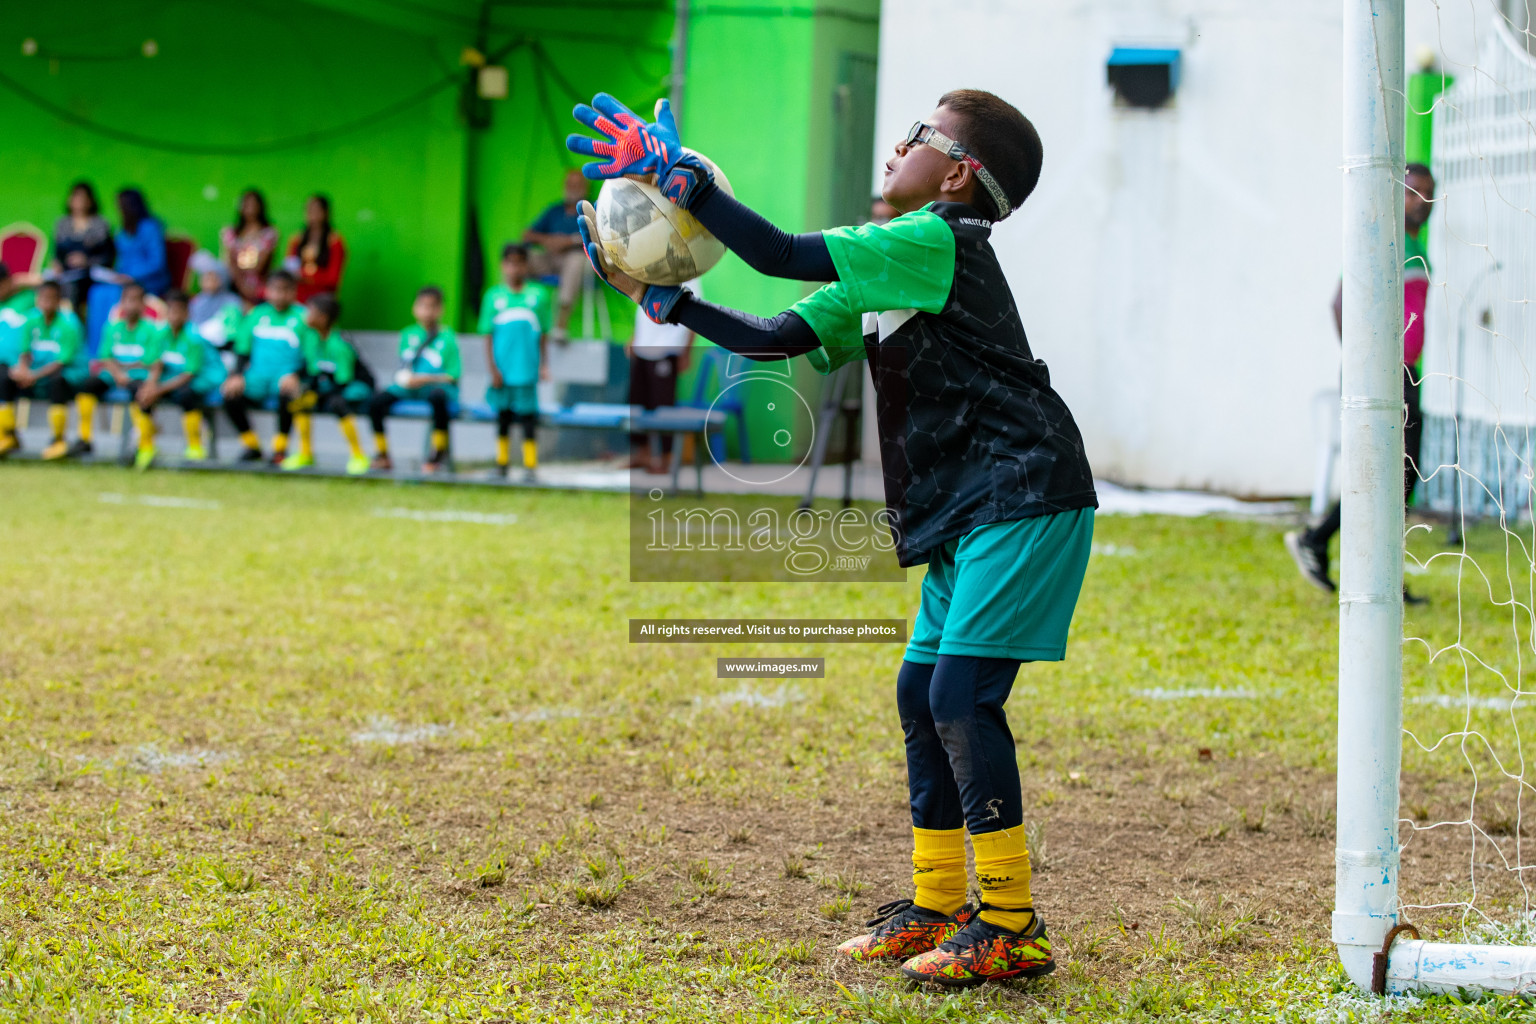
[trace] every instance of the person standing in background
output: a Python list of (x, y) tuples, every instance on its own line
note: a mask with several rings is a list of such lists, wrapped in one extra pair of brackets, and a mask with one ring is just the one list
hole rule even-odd
[(330, 202), (327, 196), (317, 193), (308, 198), (305, 209), (305, 227), (290, 240), (283, 265), (297, 280), (297, 302), (306, 305), (313, 296), (323, 293), (336, 294), (347, 254), (343, 239), (332, 227)]
[[(1418, 163), (1406, 165), (1405, 192), (1403, 388), (1405, 412), (1404, 431), (1405, 460), (1403, 481), (1405, 506), (1411, 499), (1417, 481), (1422, 431), (1418, 366), (1424, 346), (1424, 320), (1429, 284), (1429, 268), (1423, 234), (1434, 201), (1435, 183), (1429, 168)], [(1341, 505), (1336, 501), (1324, 519), (1311, 529), (1286, 532), (1284, 542), (1304, 579), (1330, 594), (1338, 588), (1329, 575), (1329, 544), (1341, 525)], [(1342, 282), (1334, 297), (1332, 309), (1336, 330), (1342, 338)], [(1420, 604), (1424, 599), (1411, 594), (1405, 587), (1403, 595), (1405, 603)]]
[(248, 189), (241, 195), (235, 224), (220, 231), (222, 257), (228, 267), (233, 285), (249, 311), (264, 299), (265, 285), (280, 237), (268, 218), (265, 200), (261, 192), (255, 189)]
[(115, 256), (111, 227), (100, 214), (96, 191), (89, 182), (79, 181), (72, 186), (66, 201), (66, 212), (55, 224), (53, 235), (54, 264), (50, 276), (59, 283), (63, 299), (68, 302), (77, 315), (83, 316), (93, 268), (111, 266)]
[(585, 276), (590, 270), (581, 245), (577, 222), (577, 204), (589, 196), (590, 184), (580, 170), (572, 169), (566, 172), (563, 183), (562, 199), (546, 208), (523, 236), (523, 242), (540, 248), (530, 253), (530, 270), (537, 277), (558, 276), (558, 308), (550, 338), (563, 345), (569, 338), (569, 322)]
[(130, 283), (138, 283), (146, 294), (159, 295), (169, 288), (170, 282), (166, 251), (164, 225), (150, 211), (141, 190), (126, 187), (118, 192), (117, 200), (122, 226), (114, 237), (116, 256), (113, 270), (97, 269), (93, 275), (99, 280), (91, 286), (87, 300), (87, 346), (90, 353), (95, 354), (110, 314), (119, 300), (124, 286)]
[[(694, 332), (679, 324), (655, 323), (639, 308), (636, 313), (634, 333), (625, 350), (630, 359), (630, 404), (649, 410), (676, 405), (678, 379), (689, 367), (695, 339)], [(655, 475), (666, 472), (673, 439), (671, 434), (660, 433), (660, 454), (654, 453), (650, 445), (651, 434), (634, 432), (631, 436), (631, 458), (624, 468), (643, 469)], [(681, 287), (696, 298), (699, 294), (698, 283), (690, 280)]]

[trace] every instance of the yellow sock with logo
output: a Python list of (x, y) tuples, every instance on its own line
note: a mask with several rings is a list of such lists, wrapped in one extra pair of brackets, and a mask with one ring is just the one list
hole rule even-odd
[(445, 430), (438, 430), (434, 429), (431, 434), (431, 442), (433, 447), (436, 452), (441, 452), (446, 451), (448, 443), (448, 432)]
[(138, 447), (139, 451), (154, 450), (155, 426), (153, 416), (136, 404), (132, 404), (129, 408), (131, 418), (138, 436)]
[(260, 449), (260, 444), (259, 439), (255, 432), (251, 430), (247, 430), (240, 434), (240, 438), (244, 447), (248, 449)]
[(375, 432), (374, 438), (377, 454), (380, 456), (387, 456), (389, 448), (388, 444), (387, 435), (383, 432)]
[(1030, 891), (1031, 870), (1024, 830), (1021, 826), (971, 836), (982, 902), (1003, 910), (983, 910), (979, 915), (984, 921), (1015, 932), (1023, 932), (1033, 923), (1032, 897)]
[(313, 458), (312, 416), (307, 413), (295, 414), (294, 424), (298, 437), (299, 455), (303, 458)]
[(524, 439), (522, 446), (522, 454), (524, 466), (529, 469), (533, 469), (537, 467), (538, 458), (537, 451), (537, 445), (535, 441), (531, 439)]
[(184, 412), (182, 419), (185, 439), (188, 447), (201, 447), (202, 443), (203, 416), (201, 410), (192, 410)]
[(505, 467), (509, 465), (510, 461), (510, 437), (499, 434), (496, 441), (496, 464), (501, 467)]
[(272, 441), (272, 445), (275, 457), (281, 457), (287, 453), (289, 439), (287, 434), (274, 434)]
[(61, 441), (64, 437), (67, 426), (68, 414), (67, 406), (60, 404), (49, 405), (47, 416), (53, 442)]
[(77, 395), (76, 400), (79, 422), (79, 435), (81, 440), (88, 443), (93, 441), (95, 415), (98, 405), (98, 398), (94, 395), (87, 392)]
[(358, 431), (353, 416), (343, 416), (338, 421), (339, 428), (350, 448), (350, 453), (353, 458), (359, 458), (363, 456), (363, 452)]
[(12, 403), (2, 403), (0, 407), (0, 437), (9, 437), (14, 434), (16, 426), (16, 409)]
[(922, 908), (947, 915), (955, 913), (965, 903), (967, 880), (964, 829), (931, 830), (914, 827), (913, 880), (916, 891), (914, 902)]

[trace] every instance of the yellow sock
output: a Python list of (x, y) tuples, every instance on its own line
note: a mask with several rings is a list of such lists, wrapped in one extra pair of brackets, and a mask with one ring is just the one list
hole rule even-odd
[(52, 436), (54, 442), (61, 441), (64, 437), (67, 426), (68, 414), (67, 406), (60, 404), (54, 404), (49, 406), (47, 417)]
[(155, 428), (153, 417), (138, 405), (133, 403), (129, 408), (131, 418), (138, 436), (138, 447), (140, 451), (153, 450), (154, 446)]
[(1033, 922), (1032, 898), (1030, 891), (1031, 871), (1024, 830), (1021, 826), (971, 836), (982, 902), (1002, 910), (983, 910), (979, 916), (986, 922), (1017, 932), (1026, 930)]
[(353, 458), (360, 458), (364, 455), (357, 428), (353, 417), (349, 416), (339, 418), (338, 425), (350, 448), (350, 453)]
[(431, 434), (431, 442), (435, 451), (445, 451), (448, 444), (448, 432), (445, 430), (438, 430), (434, 429)]
[(76, 398), (79, 423), (79, 435), (81, 440), (88, 443), (93, 441), (95, 415), (99, 401), (95, 395), (88, 393), (81, 393)]
[(313, 454), (312, 431), (312, 418), (307, 412), (295, 415), (295, 426), (298, 437), (300, 457), (312, 458)]
[(12, 403), (2, 403), (0, 407), (0, 437), (9, 437), (14, 434), (16, 426), (16, 409)]
[(184, 413), (182, 418), (184, 433), (187, 445), (193, 447), (201, 447), (202, 437), (203, 417), (201, 411), (195, 409)]
[(510, 462), (510, 437), (498, 435), (496, 442), (496, 465), (503, 467), (508, 466)]
[(374, 437), (377, 454), (380, 456), (388, 456), (388, 444), (387, 435), (381, 431), (375, 432)]
[(536, 442), (531, 439), (525, 439), (522, 445), (522, 451), (523, 463), (526, 468), (531, 469), (536, 468), (538, 459)]
[(240, 434), (240, 438), (244, 447), (248, 449), (260, 449), (260, 444), (259, 439), (255, 432), (251, 430), (247, 430)]
[(285, 454), (288, 448), (288, 436), (285, 434), (274, 434), (272, 441), (272, 445), (275, 456), (281, 456)]
[(953, 914), (965, 903), (967, 876), (963, 828), (950, 830), (928, 830), (914, 827), (913, 880), (916, 890), (915, 903), (923, 908), (945, 914)]

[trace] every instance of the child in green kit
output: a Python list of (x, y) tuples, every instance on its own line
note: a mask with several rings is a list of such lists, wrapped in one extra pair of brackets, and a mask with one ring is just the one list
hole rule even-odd
[(60, 284), (46, 280), (37, 289), (34, 308), (22, 329), (21, 349), (14, 364), (0, 378), (0, 458), (8, 455), (18, 448), (15, 404), (20, 398), (31, 396), (47, 401), (51, 441), (41, 455), (46, 460), (64, 459), (78, 450), (78, 443), (73, 449), (65, 439), (69, 401), (90, 378), (89, 362), (85, 352), (81, 322), (73, 312), (62, 309)]
[[(605, 94), (575, 114), (604, 137), (568, 139), (571, 150), (607, 159), (584, 168), (590, 177), (655, 174), (661, 192), (760, 272), (798, 280), (833, 282), (768, 320), (706, 303), (676, 287), (646, 286), (614, 271), (597, 243), (592, 207), (584, 203), (579, 226), (593, 267), (657, 322), (679, 323), (743, 356), (760, 360), (804, 355), (821, 371), (866, 358), (872, 375), (888, 510), (900, 565), (928, 564), (916, 624), (896, 681), (897, 710), (904, 735), (913, 830), (913, 896), (881, 906), (869, 932), (846, 941), (839, 952), (855, 960), (896, 963), (909, 978), (958, 988), (1053, 970), (1052, 947), (1032, 898), (1018, 765), (1003, 706), (1022, 662), (1064, 659), (1068, 630), (1089, 557), (1096, 495), (1080, 432), (1031, 347), (989, 235), (1034, 189), (1042, 163), (1041, 141), (1027, 118), (1000, 98), (976, 89), (944, 94), (933, 112), (913, 125), (886, 163), (882, 196), (901, 214), (889, 222), (797, 235), (782, 232), (717, 187), (707, 164), (681, 146), (666, 100), (648, 124)], [(966, 836), (974, 851), (980, 906), (967, 905)]]
[(529, 254), (526, 245), (508, 244), (502, 250), (502, 282), (488, 291), (483, 299), (478, 328), (486, 337), (486, 356), (490, 379), (485, 401), (497, 413), (497, 476), (506, 477), (510, 468), (510, 437), (512, 425), (520, 423), (523, 433), (522, 462), (530, 477), (537, 466), (536, 430), (538, 421), (537, 382), (545, 375), (544, 352), (551, 305), (550, 288), (528, 280)]
[[(136, 281), (122, 286), (115, 317), (108, 319), (103, 331), (96, 359), (91, 362), (91, 375), (78, 390), (75, 398), (79, 424), (79, 437), (70, 454), (90, 454), (93, 449), (93, 433), (95, 414), (99, 401), (113, 388), (134, 391), (147, 376), (154, 359), (155, 340), (160, 327), (145, 317), (145, 290)], [(138, 421), (135, 407), (130, 404), (130, 410)]]
[(426, 286), (419, 291), (413, 303), (414, 324), (402, 331), (399, 348), (400, 366), (391, 385), (373, 397), (368, 408), (377, 453), (371, 465), (374, 471), (389, 471), (394, 467), (389, 455), (385, 420), (396, 403), (403, 400), (418, 400), (430, 404), (432, 420), (432, 453), (422, 467), (424, 472), (435, 473), (445, 468), (448, 456), (449, 425), (458, 400), (458, 384), (461, 374), (461, 358), (455, 331), (442, 325), (443, 292), (435, 286)]
[(136, 468), (147, 469), (156, 456), (153, 410), (160, 402), (167, 399), (181, 409), (185, 441), (185, 460), (196, 462), (207, 458), (202, 435), (205, 408), (226, 376), (225, 368), (216, 349), (202, 337), (189, 319), (189, 296), (179, 289), (171, 289), (165, 296), (167, 315), (155, 341), (155, 357), (147, 377), (137, 390), (133, 410), (138, 428), (139, 446), (135, 462)]
[(349, 459), (346, 470), (350, 476), (368, 473), (371, 464), (363, 451), (354, 416), (366, 407), (373, 394), (372, 376), (351, 345), (337, 329), (341, 312), (339, 302), (330, 293), (319, 293), (312, 297), (307, 307), (305, 344), (307, 365), (306, 390), (302, 404), (304, 409), (295, 419), (300, 448), (298, 456), (284, 463), (285, 470), (312, 466), (312, 411), (333, 415), (349, 446)]
[(303, 346), (304, 308), (295, 302), (295, 280), (287, 271), (277, 271), (268, 278), (265, 292), (266, 302), (253, 308), (243, 319), (235, 340), (236, 368), (221, 386), (226, 413), (239, 433), (244, 447), (240, 462), (260, 462), (264, 455), (249, 419), (250, 411), (271, 400), (277, 399), (277, 433), (273, 436), (271, 462), (279, 466), (285, 459), (296, 406), (303, 393), (302, 379), (305, 368)]

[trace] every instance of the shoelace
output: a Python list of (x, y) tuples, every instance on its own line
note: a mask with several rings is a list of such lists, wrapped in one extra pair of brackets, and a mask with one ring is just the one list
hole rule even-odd
[(884, 904), (876, 909), (875, 916), (866, 922), (866, 927), (874, 928), (888, 923), (915, 905), (914, 900), (910, 899), (903, 899)]

